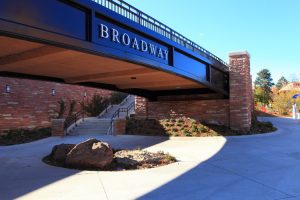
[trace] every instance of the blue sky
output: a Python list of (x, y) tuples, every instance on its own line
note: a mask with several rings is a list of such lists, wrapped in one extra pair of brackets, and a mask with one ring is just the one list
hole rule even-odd
[(234, 51), (247, 50), (251, 56), (251, 70), (254, 80), (258, 71), (264, 68), (269, 69), (275, 82), (283, 75), (289, 80), (299, 77), (300, 69), (300, 0), (188, 0), (184, 1), (180, 0), (125, 0), (127, 2), (162, 22), (213, 53), (228, 63), (228, 53)]

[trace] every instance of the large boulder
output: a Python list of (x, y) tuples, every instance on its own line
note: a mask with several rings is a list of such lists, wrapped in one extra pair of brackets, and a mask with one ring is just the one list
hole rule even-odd
[(75, 146), (75, 144), (61, 144), (59, 145), (55, 145), (52, 149), (52, 151), (50, 155), (51, 160), (59, 164), (64, 165), (67, 155)]
[(95, 139), (90, 139), (86, 141), (78, 144), (67, 154), (67, 157), (65, 163), (68, 166), (78, 168), (104, 168), (109, 166), (113, 160), (113, 151), (109, 144), (100, 141)]

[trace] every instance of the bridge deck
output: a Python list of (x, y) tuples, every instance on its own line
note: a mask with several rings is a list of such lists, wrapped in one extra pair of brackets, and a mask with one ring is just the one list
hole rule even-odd
[[(161, 96), (177, 94), (205, 94), (207, 98), (211, 93), (213, 98), (226, 98), (228, 94), (228, 70), (226, 64), (209, 52), (193, 43), (168, 27), (155, 21), (152, 28), (146, 25), (150, 22), (140, 20), (153, 20), (140, 11), (125, 6), (121, 4), (110, 6), (99, 2), (118, 2), (110, 0), (103, 0), (96, 3), (90, 0), (78, 0), (74, 1), (64, 0), (32, 0), (13, 2), (9, 0), (1, 0), (0, 5), (0, 75), (43, 79), (123, 91), (151, 98)], [(133, 13), (141, 17), (134, 20), (127, 16)], [(122, 15), (124, 10), (127, 14)]]

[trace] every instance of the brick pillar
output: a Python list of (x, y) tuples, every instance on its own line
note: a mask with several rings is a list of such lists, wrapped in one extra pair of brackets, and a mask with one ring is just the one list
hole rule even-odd
[(250, 74), (250, 55), (246, 52), (236, 52), (229, 54), (230, 72), (229, 82), (230, 88), (230, 92), (229, 105), (230, 109), (229, 113), (230, 117), (230, 128), (237, 131), (246, 132), (250, 130), (251, 126), (252, 104), (252, 86)]
[(126, 132), (126, 119), (116, 119), (113, 124), (113, 135), (124, 135)]
[(138, 119), (144, 119), (148, 118), (148, 100), (145, 98), (137, 96), (135, 96), (135, 117)]
[(66, 135), (65, 133), (64, 126), (65, 119), (52, 119), (51, 122), (52, 126), (51, 127), (52, 136), (62, 136), (62, 137)]

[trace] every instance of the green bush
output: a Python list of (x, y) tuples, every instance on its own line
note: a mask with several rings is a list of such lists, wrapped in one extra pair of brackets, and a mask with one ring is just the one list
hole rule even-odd
[(193, 135), (188, 131), (184, 131), (184, 135), (187, 137), (189, 137)]
[(106, 98), (101, 97), (99, 94), (94, 94), (92, 98), (85, 103), (84, 101), (82, 102), (81, 103), (82, 109), (90, 116), (96, 117), (97, 116), (108, 106), (109, 102), (110, 101)]
[(51, 136), (51, 128), (47, 127), (48, 128), (37, 128), (32, 130), (22, 129), (16, 129), (10, 130), (5, 132), (5, 134), (0, 136), (0, 145), (11, 145), (25, 143), (37, 140)]
[(174, 132), (178, 132), (178, 129), (176, 128), (172, 128), (173, 133)]
[(128, 95), (127, 93), (117, 92), (112, 92), (111, 96), (109, 100), (110, 105), (111, 104), (115, 104), (117, 105), (121, 103)]
[(197, 129), (201, 132), (205, 132), (208, 131), (207, 127), (203, 126), (205, 125), (200, 125), (199, 129)]
[(75, 100), (71, 100), (70, 102), (68, 116), (72, 116), (75, 110), (76, 106), (76, 101)]
[(60, 119), (64, 117), (64, 114), (66, 110), (66, 104), (64, 100), (64, 99), (61, 98), (59, 102), (58, 100), (59, 108), (59, 109), (57, 118)]
[(198, 132), (198, 130), (196, 126), (194, 124), (192, 127), (192, 132)]

